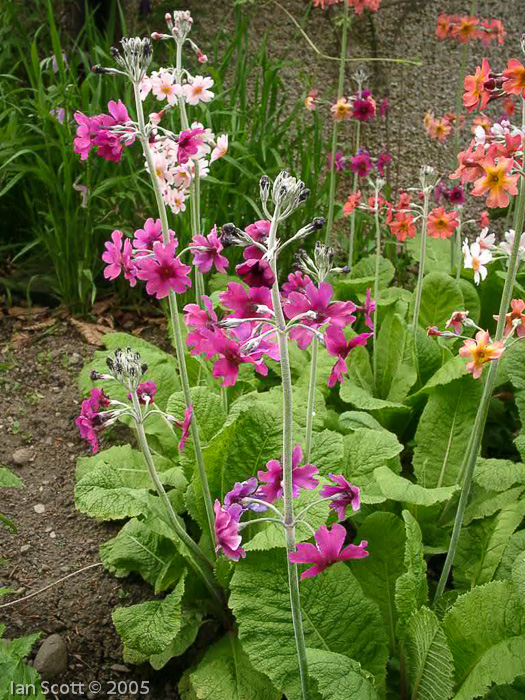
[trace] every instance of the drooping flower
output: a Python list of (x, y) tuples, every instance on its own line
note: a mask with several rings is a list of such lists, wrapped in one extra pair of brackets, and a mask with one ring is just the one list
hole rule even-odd
[(183, 450), (188, 439), (191, 425), (193, 417), (193, 404), (186, 407), (183, 421), (174, 421), (177, 426), (182, 428), (181, 438), (178, 444), (179, 451)]
[(119, 98), (118, 102), (112, 101), (108, 103), (109, 115), (105, 114), (88, 117), (80, 112), (75, 112), (74, 117), (78, 125), (74, 146), (74, 151), (80, 155), (82, 160), (86, 160), (92, 147), (97, 149), (97, 155), (108, 161), (117, 162), (121, 160), (123, 148), (132, 144), (136, 138), (131, 130), (123, 140), (122, 134), (117, 134), (112, 131), (112, 127), (125, 124), (130, 121), (126, 107)]
[(436, 238), (447, 239), (452, 237), (456, 229), (459, 225), (458, 212), (454, 211), (449, 212), (445, 212), (444, 208), (440, 207), (433, 210), (428, 217), (428, 226), (427, 230), (428, 236)]
[(204, 294), (200, 296), (205, 308), (201, 308), (198, 304), (189, 304), (184, 307), (184, 321), (187, 327), (192, 330), (188, 334), (186, 340), (187, 345), (191, 348), (191, 354), (206, 354), (212, 357), (209, 334), (202, 331), (212, 331), (217, 325), (218, 319), (213, 309), (213, 304), (208, 296)]
[(179, 258), (175, 256), (175, 250), (178, 244), (174, 241), (167, 244), (157, 242), (153, 243), (153, 257), (145, 256), (136, 259), (137, 277), (142, 280), (146, 281), (146, 290), (148, 294), (154, 295), (158, 300), (167, 296), (171, 290), (177, 293), (184, 293), (187, 287), (191, 287), (191, 282), (189, 275), (191, 268), (181, 262)]
[(89, 397), (82, 402), (80, 415), (76, 418), (75, 423), (79, 429), (81, 438), (86, 439), (91, 446), (93, 454), (98, 453), (98, 434), (105, 426), (104, 414), (100, 412), (100, 408), (106, 408), (110, 403), (110, 399), (101, 388), (93, 388)]
[[(141, 382), (137, 388), (137, 393), (138, 399), (140, 404), (148, 404), (152, 402), (157, 392), (157, 384), (153, 381), (147, 381), (145, 382)], [(128, 394), (128, 400), (132, 398), (131, 394)]]
[(391, 154), (385, 151), (380, 153), (378, 157), (376, 162), (376, 166), (382, 177), (384, 174), (384, 168), (393, 161), (392, 160)]
[(183, 130), (180, 134), (178, 138), (177, 161), (179, 165), (183, 165), (189, 161), (191, 157), (197, 155), (202, 147), (205, 137), (205, 130), (201, 126), (187, 130)]
[(521, 95), (525, 99), (525, 67), (517, 58), (510, 58), (507, 67), (503, 72), (503, 76), (505, 80), (503, 83), (503, 91), (508, 94)]
[(243, 251), (244, 262), (236, 266), (236, 273), (243, 278), (243, 281), (251, 287), (259, 287), (263, 286), (271, 288), (275, 280), (275, 276), (268, 262), (263, 259), (264, 252), (254, 246), (250, 246)]
[(314, 564), (301, 574), (301, 579), (311, 578), (321, 573), (336, 562), (365, 558), (369, 553), (365, 550), (369, 543), (364, 540), (358, 545), (351, 544), (342, 549), (346, 536), (346, 531), (343, 526), (335, 523), (329, 531), (326, 525), (321, 525), (315, 534), (316, 547), (310, 543), (299, 543), (296, 547), (296, 552), (289, 553), (288, 557), (291, 562), (298, 564)]
[(485, 265), (492, 261), (492, 254), (490, 250), (486, 249), (482, 250), (479, 243), (475, 242), (469, 247), (468, 243), (466, 240), (463, 247), (464, 259), (464, 267), (467, 269), (472, 269), (474, 272), (474, 280), (477, 285), (486, 278), (488, 272)]
[(356, 311), (357, 310), (364, 312), (365, 316), (365, 325), (369, 327), (373, 331), (373, 322), (372, 317), (376, 309), (376, 302), (371, 297), (371, 291), (369, 287), (366, 292), (364, 305), (356, 307)]
[(503, 341), (492, 342), (488, 332), (484, 331), (480, 331), (476, 334), (475, 339), (466, 339), (463, 346), (459, 351), (459, 355), (464, 358), (470, 358), (466, 365), (467, 372), (471, 372), (474, 379), (480, 378), (483, 368), (486, 362), (499, 359), (504, 351), (504, 345)]
[(337, 383), (343, 381), (343, 375), (349, 371), (345, 361), (352, 349), (358, 346), (365, 346), (368, 340), (374, 334), (370, 333), (364, 333), (355, 336), (347, 341), (341, 328), (330, 326), (325, 330), (325, 342), (328, 353), (338, 358), (331, 371), (328, 381), (328, 386), (333, 387)]
[(239, 523), (243, 510), (242, 506), (236, 503), (228, 507), (221, 506), (219, 500), (215, 500), (214, 506), (215, 520), (215, 530), (216, 546), (215, 550), (218, 554), (221, 548), (226, 557), (235, 561), (246, 556), (245, 552), (241, 545), (242, 541), (242, 537), (239, 533)]
[(132, 248), (131, 241), (127, 238), (123, 241), (123, 233), (116, 229), (111, 235), (111, 241), (107, 241), (105, 244), (106, 251), (102, 254), (102, 259), (106, 264), (104, 271), (104, 277), (110, 280), (114, 280), (123, 272), (125, 278), (133, 288), (136, 283), (136, 270), (131, 260)]
[(197, 76), (193, 76), (183, 87), (183, 92), (186, 98), (187, 103), (191, 105), (196, 105), (200, 102), (206, 103), (213, 99), (214, 93), (209, 89), (213, 87), (214, 83), (213, 79), (209, 77)]
[(312, 284), (312, 281), (308, 275), (300, 271), (293, 273), (289, 273), (288, 277), (288, 281), (282, 285), (282, 292), (285, 297), (289, 296), (293, 292), (299, 292), (304, 291), (309, 284)]
[(491, 92), (485, 88), (485, 83), (489, 78), (491, 70), (488, 60), (483, 58), (482, 65), (477, 67), (474, 76), (465, 76), (464, 83), (463, 105), (471, 112), (480, 104), (480, 109), (484, 109), (491, 96)]
[[(314, 476), (319, 471), (313, 464), (305, 464), (300, 467), (303, 457), (302, 449), (299, 444), (296, 444), (292, 454), (292, 491), (294, 499), (299, 496), (301, 487), (307, 490), (315, 489), (319, 482)], [(258, 480), (265, 483), (259, 489), (264, 496), (267, 502), (271, 503), (283, 497), (283, 487), (282, 483), (283, 475), (282, 463), (278, 460), (274, 459), (267, 462), (267, 471), (258, 470)]]
[(250, 363), (254, 365), (255, 371), (264, 376), (268, 373), (268, 369), (262, 360), (262, 356), (264, 352), (264, 346), (260, 347), (255, 353), (243, 353), (239, 343), (229, 338), (219, 329), (215, 329), (211, 331), (201, 328), (200, 335), (207, 340), (206, 351), (208, 359), (218, 354), (220, 357), (214, 362), (212, 373), (215, 378), (223, 377), (221, 387), (232, 386), (237, 382), (239, 370), (239, 366), (244, 363)]
[(472, 191), (472, 195), (477, 196), (482, 196), (488, 193), (487, 202), (487, 207), (492, 208), (498, 207), (501, 208), (508, 206), (510, 200), (508, 195), (516, 195), (518, 191), (517, 188), (517, 183), (519, 179), (519, 174), (510, 174), (514, 164), (513, 159), (503, 158), (499, 158), (497, 163), (491, 158), (487, 157), (481, 164), (484, 171), (484, 176), (480, 177), (475, 183)]
[(338, 519), (341, 521), (345, 520), (347, 507), (350, 506), (354, 512), (358, 511), (360, 507), (360, 489), (349, 482), (342, 475), (329, 473), (329, 477), (337, 486), (327, 485), (323, 486), (320, 493), (321, 497), (326, 498), (334, 497), (329, 505), (331, 509), (335, 510), (338, 515)]
[[(525, 314), (523, 313), (525, 309), (525, 300), (521, 299), (513, 299), (511, 302), (511, 312), (507, 313), (505, 317), (506, 321), (504, 329), (504, 335), (507, 337), (511, 335), (516, 331), (518, 338), (522, 338), (525, 337)], [(499, 320), (499, 316), (495, 316), (495, 320)]]
[[(291, 319), (302, 315), (301, 324), (317, 328), (327, 323), (340, 328), (344, 328), (355, 321), (353, 313), (357, 307), (351, 302), (332, 302), (333, 288), (328, 284), (323, 282), (317, 287), (313, 284), (308, 285), (303, 292), (292, 292), (282, 308), (287, 318)], [(304, 328), (293, 328), (290, 332), (290, 337), (296, 340), (300, 349), (305, 349), (311, 344), (312, 333)]]
[(307, 97), (305, 98), (304, 105), (307, 110), (312, 111), (316, 110), (316, 102), (319, 92), (315, 89), (311, 89), (308, 93)]
[(216, 224), (207, 236), (196, 234), (190, 243), (189, 247), (193, 255), (193, 263), (201, 273), (208, 273), (214, 265), (218, 272), (226, 273), (229, 262), (227, 258), (221, 254), (223, 246), (217, 234), (217, 228)]
[(258, 481), (256, 477), (252, 477), (244, 482), (236, 482), (233, 489), (225, 495), (224, 502), (225, 506), (230, 506), (235, 503), (239, 503), (244, 510), (252, 510), (253, 512), (260, 513), (266, 512), (269, 509), (264, 505), (260, 503), (250, 503), (244, 500), (245, 499), (251, 497), (263, 500), (263, 494), (258, 494), (257, 491), (259, 487)]
[(210, 158), (210, 163), (215, 161), (223, 157), (227, 153), (228, 149), (228, 135), (220, 135), (217, 140), (216, 144), (211, 153)]
[(457, 335), (461, 333), (464, 324), (470, 312), (467, 311), (455, 311), (447, 321), (445, 325), (445, 329), (453, 328), (453, 332)]

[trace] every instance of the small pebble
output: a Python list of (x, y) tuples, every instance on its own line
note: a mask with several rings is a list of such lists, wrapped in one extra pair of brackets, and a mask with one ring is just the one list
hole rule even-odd
[(26, 545), (22, 545), (20, 548), (20, 552), (23, 554), (27, 553), (31, 548), (31, 545), (27, 544)]
[(46, 509), (44, 504), (40, 503), (34, 506), (34, 511), (38, 514), (42, 514), (44, 513)]
[(22, 466), (26, 464), (34, 459), (34, 454), (32, 448), (20, 448), (13, 453), (11, 458), (13, 463), (17, 466)]

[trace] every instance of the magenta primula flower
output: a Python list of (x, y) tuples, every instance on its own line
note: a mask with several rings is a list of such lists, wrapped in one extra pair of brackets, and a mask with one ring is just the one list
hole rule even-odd
[[(157, 392), (157, 384), (153, 381), (147, 381), (145, 382), (141, 382), (137, 388), (137, 393), (138, 399), (140, 404), (148, 404), (152, 402)], [(128, 399), (132, 400), (132, 395), (128, 393)]]
[(358, 346), (365, 346), (369, 338), (373, 336), (373, 333), (365, 333), (355, 336), (347, 341), (341, 328), (334, 326), (329, 326), (325, 332), (325, 342), (328, 353), (338, 358), (331, 371), (328, 382), (328, 387), (333, 387), (338, 382), (343, 381), (343, 375), (349, 371), (345, 361), (351, 350)]
[(225, 495), (224, 502), (225, 506), (230, 506), (235, 503), (240, 504), (244, 510), (251, 510), (258, 513), (266, 512), (268, 509), (265, 505), (258, 503), (249, 503), (244, 501), (245, 498), (252, 497), (264, 500), (264, 495), (256, 492), (259, 486), (256, 476), (242, 482), (236, 482), (233, 489)]
[(228, 507), (221, 506), (219, 501), (215, 500), (214, 508), (215, 516), (215, 528), (216, 546), (215, 551), (218, 553), (221, 548), (225, 556), (237, 562), (242, 557), (246, 556), (245, 552), (241, 545), (242, 539), (239, 533), (239, 523), (243, 510), (242, 506), (236, 503)]
[(264, 254), (260, 249), (255, 246), (249, 246), (243, 251), (243, 255), (245, 262), (236, 266), (236, 273), (243, 278), (243, 281), (251, 287), (266, 287), (271, 288), (275, 280), (275, 276), (268, 262), (262, 259)]
[(223, 377), (222, 386), (233, 386), (237, 381), (239, 370), (239, 366), (244, 363), (249, 363), (253, 364), (256, 371), (264, 376), (268, 374), (268, 369), (261, 359), (265, 348), (257, 348), (257, 350), (249, 354), (242, 353), (240, 344), (226, 336), (221, 330), (217, 329), (211, 331), (203, 329), (201, 332), (202, 336), (208, 340), (206, 347), (207, 359), (217, 354), (221, 357), (214, 362), (212, 373), (215, 378)]
[(316, 547), (310, 543), (299, 543), (295, 552), (288, 553), (288, 557), (291, 562), (298, 564), (314, 564), (300, 575), (302, 579), (315, 577), (337, 562), (365, 558), (369, 553), (365, 550), (369, 543), (364, 540), (358, 545), (351, 544), (342, 549), (346, 535), (346, 530), (342, 525), (334, 524), (330, 532), (326, 525), (322, 525), (315, 534)]
[(75, 112), (74, 117), (78, 125), (74, 146), (74, 151), (81, 155), (82, 160), (86, 160), (92, 147), (97, 149), (97, 154), (106, 160), (117, 162), (121, 159), (123, 148), (132, 144), (135, 138), (131, 130), (122, 141), (122, 134), (116, 134), (111, 131), (113, 126), (124, 124), (130, 120), (127, 109), (120, 99), (117, 103), (111, 100), (108, 104), (109, 115), (103, 114), (89, 117), (80, 112)]
[(371, 158), (368, 152), (360, 149), (355, 155), (350, 158), (350, 162), (349, 166), (352, 171), (360, 177), (363, 178), (367, 177), (372, 169), (373, 165)]
[(166, 244), (158, 242), (153, 243), (153, 257), (145, 256), (136, 259), (137, 277), (142, 280), (146, 281), (146, 290), (148, 294), (154, 295), (158, 300), (169, 295), (171, 289), (177, 293), (184, 293), (187, 287), (191, 287), (191, 282), (189, 275), (191, 268), (181, 262), (179, 258), (175, 257), (176, 241)]
[(208, 334), (202, 331), (210, 331), (214, 329), (218, 323), (218, 319), (213, 309), (213, 305), (210, 298), (206, 295), (200, 295), (205, 307), (203, 308), (196, 304), (189, 304), (184, 307), (185, 316), (184, 321), (187, 327), (194, 329), (187, 335), (186, 342), (191, 351), (191, 354), (206, 354), (210, 357), (213, 355)]
[(93, 388), (90, 393), (90, 397), (84, 400), (81, 405), (81, 414), (76, 418), (75, 423), (79, 429), (81, 438), (86, 439), (91, 446), (94, 455), (98, 452), (98, 434), (104, 427), (105, 423), (104, 418), (104, 414), (100, 412), (100, 408), (107, 408), (110, 404), (110, 399), (101, 388)]
[(381, 176), (385, 175), (384, 174), (384, 170), (385, 166), (391, 163), (392, 159), (391, 155), (387, 152), (381, 152), (378, 157), (376, 162), (376, 166)]
[[(143, 229), (137, 229), (134, 234), (133, 247), (138, 250), (152, 250), (155, 242), (163, 243), (163, 237), (161, 220), (158, 219), (149, 218), (145, 221)], [(169, 232), (170, 242), (175, 242), (178, 246), (178, 242), (173, 231), (170, 228)]]
[[(300, 466), (303, 456), (302, 450), (299, 444), (296, 444), (292, 454), (292, 491), (294, 499), (299, 496), (301, 487), (307, 490), (315, 489), (319, 482), (314, 476), (319, 471), (313, 464), (307, 464)], [(258, 480), (266, 483), (260, 487), (260, 493), (264, 495), (266, 501), (271, 503), (283, 497), (283, 489), (282, 484), (283, 472), (281, 462), (274, 459), (266, 463), (267, 471), (258, 471)]]
[(376, 309), (376, 302), (371, 299), (371, 292), (368, 288), (365, 297), (365, 302), (363, 306), (357, 306), (356, 309), (365, 313), (365, 325), (373, 331), (374, 326), (373, 321), (373, 315)]
[[(343, 328), (353, 323), (357, 319), (353, 316), (356, 306), (351, 302), (332, 302), (333, 287), (326, 283), (321, 283), (318, 288), (313, 284), (308, 285), (303, 292), (292, 292), (282, 308), (288, 320), (303, 315), (305, 316), (299, 320), (301, 324), (314, 328), (318, 328), (326, 323), (336, 327)], [(290, 337), (297, 340), (298, 347), (304, 350), (310, 345), (313, 334), (304, 328), (291, 328)]]
[(180, 133), (178, 139), (177, 158), (177, 162), (180, 166), (186, 164), (191, 157), (197, 155), (204, 142), (205, 136), (205, 131), (202, 127), (197, 127), (189, 130), (185, 130)]
[[(343, 172), (345, 168), (345, 158), (341, 152), (336, 152), (335, 157), (335, 163), (334, 167), (336, 172)], [(328, 165), (331, 170), (332, 164), (332, 153), (328, 153)]]
[(374, 118), (376, 111), (376, 103), (370, 95), (369, 91), (362, 91), (361, 97), (357, 97), (353, 100), (352, 107), (353, 108), (352, 115), (353, 117), (362, 122), (366, 122)]
[(329, 473), (329, 478), (338, 485), (326, 485), (322, 487), (320, 494), (323, 498), (327, 498), (334, 497), (328, 506), (337, 512), (339, 521), (343, 521), (346, 516), (346, 510), (349, 505), (355, 513), (360, 507), (360, 489), (349, 482), (342, 475)]
[(219, 253), (224, 249), (217, 234), (217, 226), (215, 225), (207, 237), (200, 234), (196, 234), (189, 245), (190, 250), (193, 254), (193, 263), (201, 273), (205, 273), (209, 272), (214, 264), (218, 272), (225, 273), (227, 270), (229, 262), (227, 258)]
[(107, 264), (104, 270), (104, 278), (111, 280), (115, 280), (123, 271), (125, 279), (129, 282), (132, 287), (136, 285), (136, 270), (131, 259), (132, 247), (130, 240), (126, 238), (123, 243), (123, 233), (116, 229), (111, 235), (112, 240), (105, 243), (106, 250), (102, 255), (102, 260)]
[(267, 239), (270, 231), (271, 226), (271, 222), (267, 220), (259, 220), (246, 227), (245, 232), (255, 241), (260, 243), (264, 243)]
[(271, 295), (271, 291), (266, 287), (252, 287), (247, 289), (241, 284), (233, 282), (227, 285), (227, 290), (219, 294), (220, 303), (226, 308), (233, 310), (232, 316), (236, 318), (268, 318), (272, 316), (271, 311), (258, 310), (261, 306), (269, 309), (273, 309)]
[(309, 284), (312, 284), (312, 280), (304, 273), (300, 271), (288, 274), (288, 281), (282, 285), (282, 292), (285, 297), (290, 295), (293, 292), (299, 292), (304, 291)]
[(189, 436), (191, 424), (193, 417), (193, 405), (190, 405), (186, 408), (183, 421), (176, 421), (175, 425), (182, 428), (181, 438), (178, 444), (178, 448), (181, 452), (184, 448)]

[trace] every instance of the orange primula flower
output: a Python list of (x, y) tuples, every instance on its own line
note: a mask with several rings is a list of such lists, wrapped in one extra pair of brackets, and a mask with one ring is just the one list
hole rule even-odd
[(511, 175), (510, 172), (514, 164), (514, 160), (507, 158), (499, 158), (497, 165), (493, 158), (488, 157), (480, 163), (484, 170), (484, 175), (475, 181), (472, 195), (477, 196), (481, 196), (489, 193), (487, 200), (487, 206), (490, 208), (503, 208), (509, 205), (509, 195), (518, 195), (517, 184), (519, 178), (518, 174)]
[(436, 34), (439, 39), (443, 40), (447, 37), (451, 28), (451, 24), (450, 17), (445, 14), (440, 14), (437, 19)]
[(463, 44), (469, 43), (473, 39), (477, 38), (478, 34), (477, 24), (479, 24), (479, 20), (473, 16), (463, 16), (458, 18), (458, 24), (452, 27), (451, 34), (458, 38), (458, 43)]
[(361, 193), (359, 190), (354, 193), (350, 194), (347, 200), (344, 205), (343, 210), (343, 215), (348, 216), (353, 213), (359, 204), (361, 199)]
[(507, 79), (503, 82), (503, 89), (505, 93), (510, 94), (521, 95), (525, 98), (525, 68), (518, 59), (513, 58), (508, 61), (507, 69), (503, 70), (503, 77)]
[(459, 224), (457, 211), (452, 211), (447, 213), (443, 207), (433, 209), (428, 218), (427, 229), (428, 236), (435, 238), (449, 239), (453, 235), (455, 230)]
[(449, 179), (460, 179), (460, 183), (473, 182), (479, 178), (485, 173), (482, 164), (486, 157), (484, 147), (480, 144), (474, 149), (472, 142), (466, 151), (458, 153), (458, 169), (449, 175)]
[[(506, 322), (504, 330), (504, 335), (509, 336), (513, 334), (515, 329), (519, 338), (525, 337), (525, 315), (523, 312), (525, 309), (525, 300), (521, 299), (512, 299), (511, 304), (512, 311), (506, 314)], [(498, 315), (494, 316), (495, 320), (499, 319)]]
[(488, 60), (483, 58), (482, 65), (477, 67), (474, 76), (465, 76), (464, 81), (464, 86), (465, 92), (463, 96), (463, 104), (471, 113), (477, 106), (480, 102), (480, 109), (484, 108), (488, 102), (491, 96), (490, 91), (484, 89), (484, 84), (489, 78), (491, 70)]
[(398, 241), (403, 241), (407, 238), (413, 238), (416, 234), (416, 228), (413, 222), (414, 221), (412, 215), (406, 212), (397, 212), (394, 216), (394, 220), (389, 222), (389, 226), (392, 234), (396, 237)]
[(445, 142), (452, 130), (450, 123), (443, 118), (435, 122), (432, 129), (432, 135), (441, 143)]
[(460, 356), (466, 358), (471, 358), (466, 366), (467, 372), (471, 372), (475, 380), (480, 377), (485, 363), (500, 358), (504, 350), (504, 345), (503, 341), (499, 341), (492, 343), (488, 332), (484, 331), (479, 331), (476, 335), (475, 339), (468, 339), (464, 341), (464, 345), (459, 351)]

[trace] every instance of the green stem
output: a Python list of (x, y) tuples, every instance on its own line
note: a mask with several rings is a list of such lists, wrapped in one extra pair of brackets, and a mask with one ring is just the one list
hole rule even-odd
[(317, 374), (318, 346), (318, 339), (316, 335), (313, 336), (311, 348), (311, 360), (309, 384), (307, 413), (306, 422), (306, 462), (310, 460), (312, 441), (313, 425), (313, 421), (315, 414), (316, 378)]
[[(353, 266), (354, 246), (356, 216), (357, 210), (354, 210), (351, 216), (350, 229), (350, 234), (348, 254), (348, 265), (350, 268)], [(360, 145), (360, 121), (357, 119), (356, 131), (355, 148), (354, 152), (357, 153)], [(356, 191), (358, 182), (358, 177), (357, 173), (354, 173), (353, 180), (353, 194)]]
[[(437, 588), (435, 596), (435, 602), (442, 596), (454, 561), (465, 512), (468, 502), (473, 475), (482, 439), (491, 399), (496, 383), (499, 360), (492, 360), (486, 378), (482, 396), (476, 417), (469, 446), (464, 458), (461, 471), (464, 475), (463, 485), (456, 514), (449, 549)], [(500, 304), (498, 320), (495, 337), (495, 341), (500, 341), (503, 337), (507, 313), (513, 294), (516, 277), (519, 265), (519, 250), (525, 215), (525, 177), (521, 176), (520, 189), (514, 222), (515, 237), (509, 261), (508, 269)], [(523, 115), (522, 120), (522, 128), (525, 124), (525, 100), (522, 100)]]
[(379, 219), (379, 207), (378, 196), (376, 196), (375, 207), (376, 248), (375, 274), (374, 277), (374, 296), (375, 306), (373, 318), (373, 369), (374, 383), (377, 383), (377, 318), (378, 310), (379, 288), (379, 279), (381, 252), (381, 231)]
[(427, 226), (429, 203), (431, 192), (426, 190), (424, 194), (423, 217), (421, 236), (420, 258), (414, 307), (413, 322), (413, 336), (415, 342), (418, 326), (419, 316), (421, 301), (425, 265), (427, 234)]
[[(163, 238), (166, 244), (169, 240), (169, 228), (167, 214), (160, 183), (155, 171), (154, 161), (145, 131), (145, 124), (139, 85), (134, 83), (134, 92), (139, 130), (139, 137), (147, 164), (154, 191), (162, 227)], [(174, 291), (170, 290), (169, 298), (170, 322), (185, 403), (187, 408), (192, 405), (190, 386), (185, 358), (181, 324), (179, 315), (177, 297)], [(215, 546), (214, 522), (215, 522), (210, 490), (206, 473), (197, 423), (194, 415), (190, 428), (199, 478), (201, 485), (207, 518), (211, 543)]]
[[(334, 216), (336, 179), (335, 160), (335, 155), (337, 150), (338, 132), (338, 128), (339, 122), (334, 120), (333, 124), (331, 152), (332, 154), (330, 172), (329, 205), (325, 242), (326, 245), (330, 245)], [(344, 81), (345, 75), (345, 62), (347, 50), (347, 46), (349, 17), (348, 2), (343, 2), (343, 21), (338, 86), (337, 99), (341, 98), (343, 94)]]
[(454, 144), (453, 163), (455, 163), (459, 147), (460, 123), (460, 118), (462, 110), (462, 100), (464, 85), (464, 81), (468, 56), (468, 51), (469, 45), (468, 43), (463, 46), (460, 70), (460, 77), (456, 100), (456, 120), (454, 132)]
[[(456, 231), (456, 249), (457, 253), (456, 268), (456, 281), (459, 281), (461, 276), (462, 262), (462, 226), (463, 212), (461, 208), (459, 211), (459, 224)], [(451, 243), (454, 241), (451, 239)]]
[[(283, 495), (284, 524), (286, 536), (286, 554), (295, 551), (294, 502), (293, 495), (292, 468), (293, 434), (293, 409), (291, 373), (285, 320), (282, 308), (277, 273), (277, 261), (275, 256), (271, 264), (275, 279), (271, 292), (278, 336), (283, 394), (283, 450), (282, 461), (283, 477), (282, 481)], [(303, 700), (308, 700), (308, 674), (305, 642), (300, 601), (299, 581), (297, 569), (297, 565), (290, 562), (287, 556), (288, 576), (291, 609), (302, 691)], [(279, 207), (277, 204), (272, 220), (267, 249), (272, 250), (275, 244), (279, 217)]]

